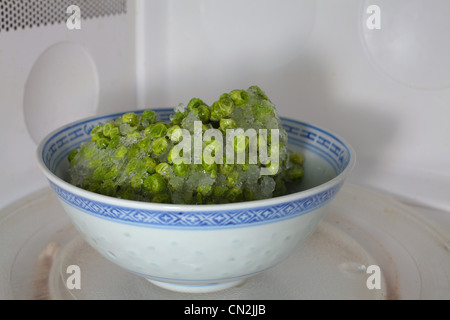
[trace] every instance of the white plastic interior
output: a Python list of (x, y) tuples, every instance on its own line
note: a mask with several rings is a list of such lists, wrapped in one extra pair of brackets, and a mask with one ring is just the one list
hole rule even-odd
[(223, 92), (256, 84), (260, 86), (276, 104), (281, 115), (325, 127), (348, 140), (357, 151), (358, 161), (350, 181), (356, 184), (382, 190), (419, 204), (450, 211), (450, 43), (447, 32), (450, 28), (450, 2), (444, 0), (348, 1), (316, 0), (152, 0), (127, 0), (127, 13), (81, 20), (81, 29), (69, 30), (64, 22), (0, 32), (0, 147), (0, 208), (5, 206), (47, 185), (44, 177), (37, 167), (35, 156), (36, 142), (46, 134), (60, 126), (83, 117), (139, 108), (161, 108), (174, 106), (195, 96), (211, 102)]

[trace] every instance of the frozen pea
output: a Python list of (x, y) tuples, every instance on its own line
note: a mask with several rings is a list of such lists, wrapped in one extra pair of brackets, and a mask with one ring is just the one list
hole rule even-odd
[(155, 168), (155, 171), (159, 174), (163, 176), (166, 176), (168, 174), (168, 170), (170, 166), (168, 163), (162, 162), (163, 163), (159, 163)]
[(166, 150), (169, 144), (168, 140), (164, 137), (162, 137), (157, 139), (152, 142), (151, 147), (153, 151), (156, 155), (160, 155), (164, 153)]
[(136, 158), (132, 158), (128, 163), (126, 166), (125, 171), (128, 173), (130, 173), (136, 170), (138, 167), (140, 160)]
[(106, 138), (101, 138), (97, 140), (96, 139), (96, 144), (98, 148), (103, 149), (107, 148), (109, 144), (110, 140)]
[(115, 153), (115, 158), (121, 159), (121, 158), (125, 157), (128, 151), (128, 148), (122, 145), (118, 147)]
[(132, 126), (136, 126), (139, 122), (139, 118), (138, 117), (135, 113), (131, 112), (130, 113), (126, 113), (122, 115), (122, 122), (126, 124), (128, 124)]
[(141, 115), (141, 122), (146, 121), (150, 124), (154, 123), (156, 120), (156, 112), (152, 110), (145, 110)]
[(147, 135), (152, 139), (154, 139), (162, 137), (166, 135), (167, 131), (167, 127), (162, 123), (158, 123), (153, 126), (152, 126)]
[(294, 166), (288, 170), (288, 175), (289, 179), (293, 180), (294, 181), (302, 179), (304, 174), (304, 170), (303, 167), (299, 166)]
[(158, 193), (152, 198), (152, 202), (157, 203), (171, 203), (171, 199), (169, 194), (163, 193)]
[(234, 90), (230, 92), (230, 96), (233, 101), (235, 105), (235, 106), (239, 107), (243, 106), (248, 103), (249, 99), (249, 96), (246, 90)]
[(236, 122), (234, 119), (228, 118), (223, 118), (220, 120), (220, 124), (219, 129), (224, 133), (226, 133), (226, 130), (229, 129), (233, 129), (237, 128)]
[(156, 193), (160, 192), (164, 190), (166, 186), (166, 183), (164, 179), (159, 173), (156, 173), (149, 176), (144, 180), (143, 185), (146, 191), (150, 193)]
[(104, 178), (107, 172), (107, 168), (102, 166), (98, 166), (94, 171), (92, 176), (95, 181), (100, 181), (104, 180)]
[(298, 165), (302, 165), (304, 161), (304, 156), (302, 154), (298, 153), (292, 153), (289, 158), (291, 162)]
[(155, 159), (148, 157), (146, 157), (142, 159), (141, 158), (140, 165), (147, 173), (151, 174), (155, 172), (156, 170), (157, 163)]
[(79, 152), (79, 150), (77, 149), (72, 150), (69, 154), (68, 157), (69, 164), (70, 163), (74, 162), (76, 156)]
[(210, 110), (209, 109), (206, 105), (200, 105), (200, 106), (192, 110), (192, 111), (204, 124), (208, 122), (210, 120), (211, 114)]
[(190, 111), (194, 110), (200, 107), (201, 106), (206, 106), (206, 105), (201, 99), (197, 98), (193, 98), (188, 102), (187, 109)]
[(117, 176), (119, 172), (119, 167), (115, 165), (111, 167), (105, 175), (105, 179), (112, 179), (116, 177), (117, 177)]
[(181, 163), (175, 164), (173, 165), (173, 169), (176, 174), (181, 177), (184, 177), (188, 174), (189, 170), (189, 165), (182, 162)]
[(117, 186), (114, 181), (110, 179), (106, 179), (100, 185), (98, 189), (98, 192), (104, 195), (113, 196), (115, 195), (117, 190)]
[(110, 148), (117, 148), (119, 146), (120, 142), (120, 136), (117, 135), (112, 138), (111, 139), (108, 146)]
[(102, 131), (104, 136), (107, 137), (109, 137), (111, 133), (111, 131), (114, 127), (115, 128), (114, 124), (110, 122), (106, 123), (105, 123), (103, 127), (103, 131)]

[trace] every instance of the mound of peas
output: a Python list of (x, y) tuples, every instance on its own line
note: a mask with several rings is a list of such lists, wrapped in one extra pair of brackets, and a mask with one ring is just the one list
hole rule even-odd
[[(287, 135), (282, 127), (274, 105), (258, 86), (251, 86), (246, 90), (240, 89), (222, 94), (218, 100), (209, 105), (199, 98), (192, 98), (186, 106), (180, 104), (176, 107), (168, 122), (159, 120), (153, 110), (145, 110), (139, 116), (135, 113), (127, 113), (110, 122), (96, 126), (91, 132), (91, 139), (69, 153), (68, 159), (70, 164), (70, 183), (87, 190), (108, 196), (126, 199), (159, 203), (190, 204), (215, 204), (259, 200), (288, 194), (289, 184), (297, 184), (304, 176), (303, 162), (304, 158), (301, 154), (289, 152), (287, 148)], [(224, 146), (227, 129), (268, 129), (278, 129), (280, 133), (277, 145), (279, 160), (272, 174), (261, 175), (261, 168), (272, 169), (273, 164), (257, 160), (252, 162), (246, 156), (244, 164), (234, 161), (230, 162), (224, 157), (219, 163), (207, 161), (205, 154), (201, 154), (202, 161), (195, 163), (178, 162), (173, 159), (173, 151), (182, 141), (181, 128), (194, 133), (194, 123), (201, 124), (202, 133), (212, 128), (224, 133), (223, 147)], [(246, 136), (233, 142), (234, 150), (249, 154), (250, 145)], [(213, 139), (202, 141), (202, 148), (208, 148), (218, 143)], [(269, 133), (265, 141), (270, 151), (271, 137)]]

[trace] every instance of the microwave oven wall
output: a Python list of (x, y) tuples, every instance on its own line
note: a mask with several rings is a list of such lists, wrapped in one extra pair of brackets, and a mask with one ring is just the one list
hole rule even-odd
[(210, 102), (224, 92), (256, 84), (263, 88), (277, 106), (279, 114), (325, 127), (348, 140), (358, 153), (357, 165), (350, 179), (353, 183), (385, 191), (417, 203), (450, 211), (450, 42), (446, 33), (450, 28), (450, 2), (442, 0), (393, 1), (271, 0), (154, 0), (36, 1), (1, 1), (0, 6), (0, 147), (0, 206), (4, 206), (47, 185), (36, 166), (35, 145), (48, 133), (60, 126), (83, 117), (135, 109), (172, 107), (198, 96)]

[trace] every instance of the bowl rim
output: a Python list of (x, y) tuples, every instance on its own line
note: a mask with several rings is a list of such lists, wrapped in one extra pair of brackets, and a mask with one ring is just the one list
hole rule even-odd
[(356, 152), (346, 139), (324, 127), (290, 118), (284, 117), (280, 115), (280, 119), (308, 126), (332, 136), (341, 143), (348, 149), (349, 157), (348, 163), (344, 170), (331, 179), (312, 188), (289, 194), (266, 199), (222, 204), (172, 204), (147, 202), (117, 198), (92, 192), (73, 185), (59, 177), (55, 174), (45, 165), (42, 154), (43, 149), (51, 138), (62, 131), (85, 122), (107, 117), (115, 117), (130, 112), (140, 113), (146, 110), (165, 112), (173, 111), (173, 108), (144, 108), (105, 114), (99, 114), (92, 116), (82, 118), (59, 127), (48, 133), (40, 142), (37, 147), (36, 152), (39, 168), (44, 174), (48, 180), (63, 189), (77, 196), (85, 198), (94, 201), (118, 207), (138, 209), (152, 211), (173, 211), (196, 212), (229, 211), (247, 209), (253, 209), (261, 207), (270, 207), (299, 200), (305, 198), (309, 197), (331, 188), (343, 182), (354, 168), (356, 163)]

